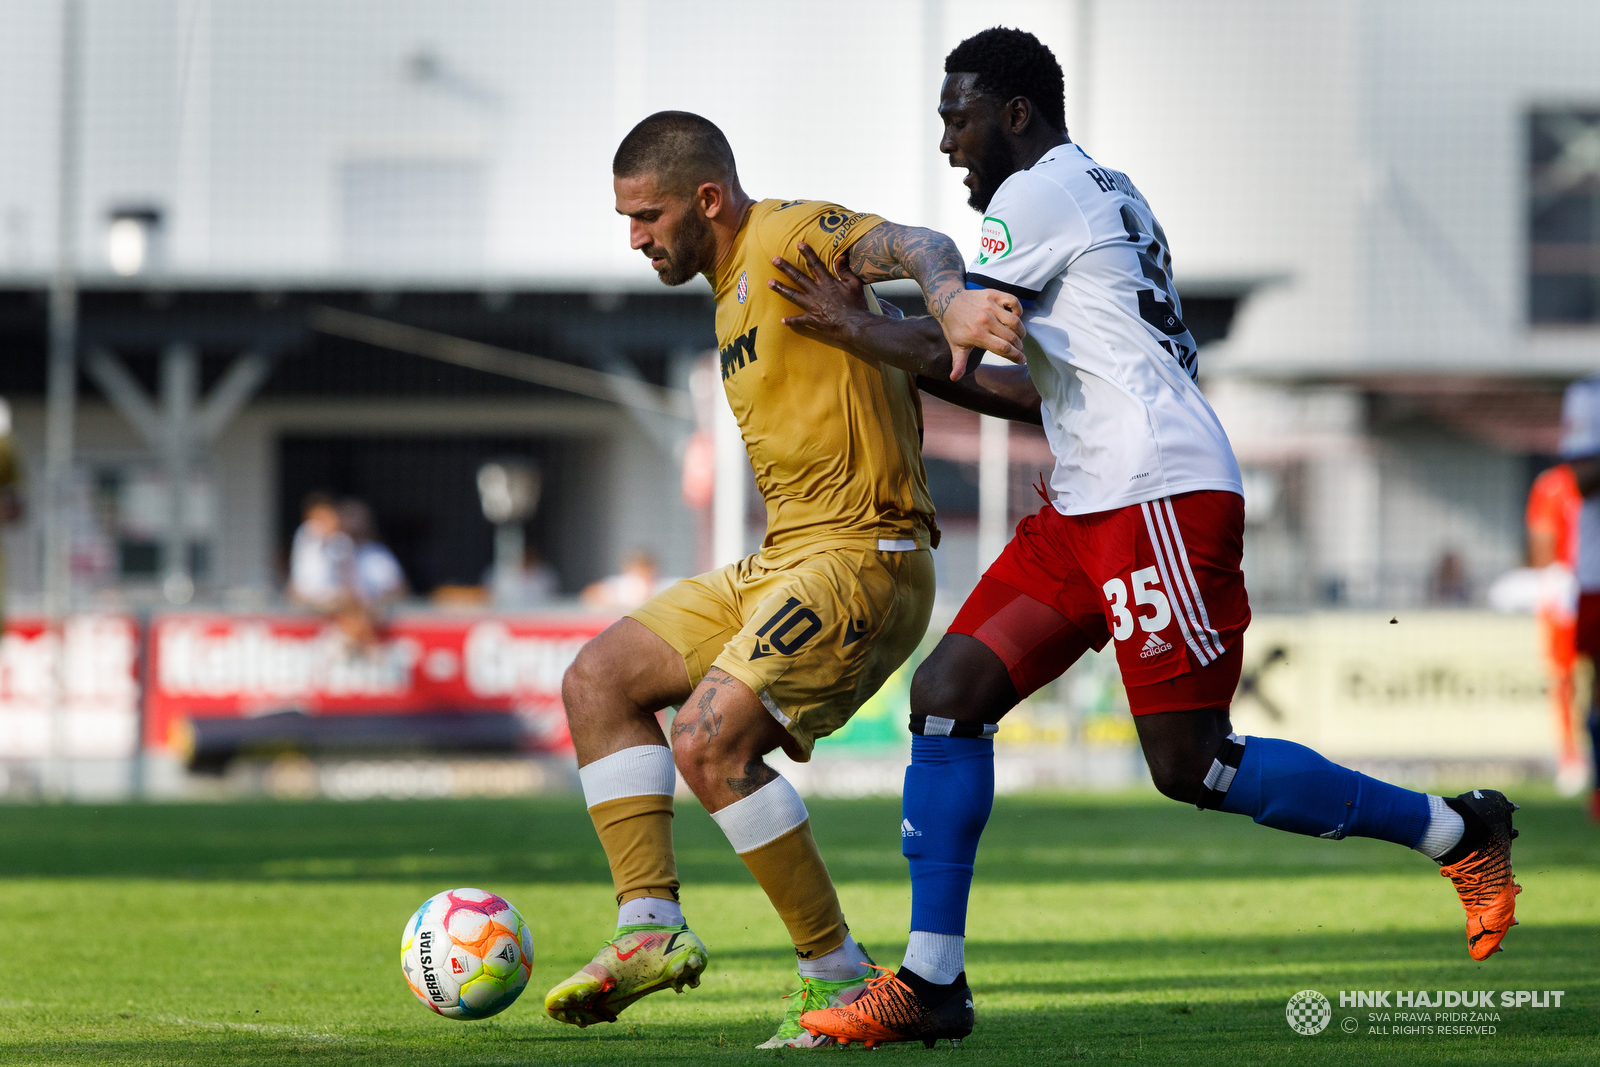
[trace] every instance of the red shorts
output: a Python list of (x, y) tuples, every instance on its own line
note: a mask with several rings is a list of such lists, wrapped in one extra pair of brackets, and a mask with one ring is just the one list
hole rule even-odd
[(1004, 662), (1020, 698), (1059, 676), (1089, 648), (1099, 649), (1112, 639), (1133, 714), (1229, 706), (1240, 676), (1242, 636), (1251, 618), (1242, 570), (1243, 500), (1227, 491), (1200, 491), (1092, 514), (1066, 516), (1050, 505), (1020, 521), (1015, 535), (966, 601), (948, 632), (970, 635), (983, 642)]
[(1587, 656), (1597, 664), (1600, 664), (1600, 592), (1583, 591), (1579, 594), (1577, 611), (1575, 644), (1577, 653)]

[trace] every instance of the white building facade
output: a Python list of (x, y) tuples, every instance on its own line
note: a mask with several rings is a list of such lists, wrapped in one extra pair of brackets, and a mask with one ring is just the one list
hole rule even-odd
[[(159, 308), (166, 293), (290, 294), (296, 308), (335, 292), (374, 317), (404, 317), (406, 294), (471, 295), (485, 310), (457, 332), (682, 389), (711, 328), (702, 282), (679, 294), (706, 323), (658, 345), (594, 347), (491, 321), (498, 307), (540, 294), (570, 294), (590, 321), (630, 314), (628, 296), (660, 291), (612, 210), (608, 163), (618, 139), (642, 116), (665, 107), (701, 111), (726, 129), (752, 195), (825, 198), (949, 232), (970, 252), (978, 231), (958, 179), (937, 153), (936, 95), (945, 52), (966, 35), (998, 22), (1035, 31), (1063, 62), (1070, 132), (1100, 162), (1127, 172), (1151, 201), (1171, 240), (1182, 294), (1239, 301), (1231, 331), (1202, 354), (1201, 372), (1247, 470), (1250, 585), (1263, 604), (1469, 602), (1522, 556), (1521, 501), (1534, 471), (1554, 446), (1556, 400), (1563, 382), (1600, 369), (1600, 63), (1600, 8), (1579, 1), (1273, 4), (1270, 0), (809, 3), (606, 0), (595, 4), (178, 0), (83, 0), (75, 264), (86, 291)], [(702, 563), (705, 521), (682, 500), (679, 451), (694, 425), (629, 416), (614, 404), (552, 392), (498, 395), (481, 381), (439, 391), (285, 386), (290, 362), (348, 356), (295, 341), (267, 385), (197, 458), (193, 538), (208, 547), (209, 588), (267, 594), (278, 583), (288, 482), (279, 468), (286, 438), (517, 438), (567, 443), (592, 466), (560, 504), (569, 542), (547, 542), (570, 592), (637, 545), (653, 548), (670, 574)], [(13, 324), (0, 389), (12, 402), (19, 450), (37, 479), (44, 432), (38, 298), (56, 261), (62, 4), (0, 0), (0, 286)], [(142, 484), (160, 478), (158, 462), (124, 417), (85, 383), (78, 434), (86, 524), (103, 497), (119, 510), (95, 582), (125, 585)], [(9, 533), (12, 589), (36, 589), (37, 527)], [(121, 355), (153, 391), (162, 339), (150, 336)], [(247, 344), (204, 350), (219, 369)]]

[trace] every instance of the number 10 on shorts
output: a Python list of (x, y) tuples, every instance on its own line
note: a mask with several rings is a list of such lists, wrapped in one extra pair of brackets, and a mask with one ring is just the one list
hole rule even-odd
[[(1118, 642), (1125, 640), (1133, 634), (1136, 617), (1140, 628), (1146, 632), (1155, 633), (1164, 629), (1172, 622), (1172, 610), (1167, 596), (1159, 589), (1160, 579), (1156, 566), (1152, 566), (1131, 572), (1133, 610), (1129, 609), (1129, 589), (1120, 577), (1111, 579), (1101, 587), (1109, 603), (1113, 621), (1112, 636)], [(1147, 607), (1152, 609), (1149, 614), (1144, 614), (1141, 609)], [(1134, 610), (1140, 611), (1135, 617)]]

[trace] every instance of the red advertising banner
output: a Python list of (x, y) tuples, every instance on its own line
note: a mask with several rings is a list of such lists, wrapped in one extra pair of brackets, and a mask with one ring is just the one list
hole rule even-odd
[(583, 644), (613, 620), (588, 616), (436, 618), (402, 618), (385, 625), (380, 643), (368, 649), (355, 646), (326, 619), (312, 617), (184, 613), (158, 616), (150, 624), (145, 744), (170, 751), (192, 749), (196, 730), (216, 720), (243, 719), (291, 712), (319, 720), (334, 717), (456, 715), (495, 712), (517, 717), (521, 749), (536, 751), (570, 751), (571, 743), (560, 695), (561, 678)]
[(42, 759), (54, 756), (81, 759), (126, 758), (136, 753), (139, 721), (138, 634), (134, 619), (116, 614), (83, 614), (68, 617), (60, 632), (53, 632), (42, 617), (21, 616), (8, 619), (0, 638), (0, 759)]

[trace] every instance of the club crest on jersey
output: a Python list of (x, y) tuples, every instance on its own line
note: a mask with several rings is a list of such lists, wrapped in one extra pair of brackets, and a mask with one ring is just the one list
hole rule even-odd
[(747, 298), (749, 289), (747, 272), (742, 272), (737, 284), (736, 292), (738, 303), (744, 304)]
[(1000, 218), (986, 216), (983, 220), (980, 233), (980, 241), (981, 251), (977, 261), (979, 265), (1003, 258), (1012, 250), (1012, 243), (1008, 228)]

